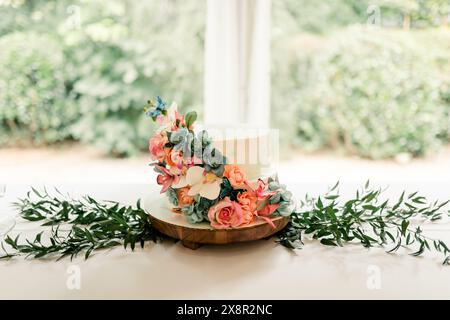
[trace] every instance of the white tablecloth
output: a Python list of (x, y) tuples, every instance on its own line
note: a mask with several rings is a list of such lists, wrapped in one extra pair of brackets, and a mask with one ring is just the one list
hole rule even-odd
[[(397, 298), (423, 298), (427, 299), (450, 298), (450, 267), (441, 266), (441, 257), (434, 256), (415, 258), (404, 253), (387, 254), (380, 248), (365, 249), (355, 245), (342, 248), (325, 247), (308, 240), (303, 249), (292, 252), (278, 245), (273, 240), (264, 240), (251, 243), (223, 246), (205, 246), (195, 251), (184, 248), (181, 244), (168, 241), (160, 244), (148, 243), (145, 249), (138, 249), (134, 252), (126, 251), (121, 247), (95, 254), (86, 262), (81, 256), (73, 261), (67, 259), (59, 262), (54, 261), (17, 259), (0, 262), (0, 299), (18, 298), (69, 299), (92, 298), (160, 299), (268, 299), (355, 298), (386, 299)], [(109, 199), (132, 204), (139, 198), (158, 191), (152, 186), (141, 184), (99, 184), (57, 186), (63, 190), (75, 195), (86, 194), (102, 199)], [(450, 198), (450, 184), (440, 183), (393, 184), (385, 194), (396, 198), (403, 187), (411, 191), (419, 190), (432, 198)], [(28, 185), (8, 185), (7, 197), (0, 200), (0, 214), (14, 212), (7, 204), (28, 191)], [(326, 190), (326, 185), (305, 183), (288, 186), (298, 195), (302, 196), (307, 192), (314, 195)], [(431, 235), (450, 241), (450, 225), (437, 225)], [(75, 269), (80, 276), (79, 289), (71, 285)], [(344, 194), (355, 190), (356, 184), (346, 184), (341, 187)], [(19, 223), (16, 228), (27, 228), (27, 224)]]

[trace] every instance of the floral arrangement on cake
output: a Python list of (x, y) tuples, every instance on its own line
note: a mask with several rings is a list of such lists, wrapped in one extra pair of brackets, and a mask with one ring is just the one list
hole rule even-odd
[(248, 181), (245, 173), (237, 164), (228, 164), (226, 158), (221, 151), (214, 147), (212, 141), (207, 131), (203, 130), (196, 133), (193, 128), (198, 115), (194, 111), (183, 115), (177, 111), (177, 106), (174, 102), (170, 107), (158, 96), (155, 101), (149, 100), (145, 113), (157, 123), (159, 127), (149, 141), (149, 150), (155, 171), (158, 173), (157, 182), (162, 187), (161, 192), (166, 194), (171, 203), (175, 207), (172, 211), (184, 215), (190, 223), (199, 223), (207, 220), (214, 229), (234, 228), (250, 224), (258, 219), (262, 219), (273, 226), (272, 218), (279, 216), (289, 216), (293, 211), (293, 202), (291, 193), (273, 177), (259, 179), (255, 181)]

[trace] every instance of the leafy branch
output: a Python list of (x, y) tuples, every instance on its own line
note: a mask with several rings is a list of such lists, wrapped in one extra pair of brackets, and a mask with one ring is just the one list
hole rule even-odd
[[(13, 237), (6, 235), (1, 245), (5, 253), (0, 259), (6, 259), (21, 255), (31, 256), (35, 258), (40, 258), (53, 255), (59, 256), (58, 260), (68, 256), (72, 258), (83, 252), (86, 259), (95, 251), (102, 249), (111, 248), (122, 244), (126, 250), (129, 245), (133, 251), (137, 243), (144, 247), (145, 242), (149, 240), (156, 242), (159, 237), (158, 233), (153, 229), (146, 213), (141, 207), (139, 200), (135, 209), (130, 206), (123, 206), (115, 202), (99, 202), (87, 195), (79, 200), (73, 199), (57, 191), (57, 196), (52, 196), (47, 191), (39, 192), (33, 188), (26, 197), (13, 204), (24, 220), (44, 222), (40, 225), (50, 229), (48, 235), (43, 231), (34, 236), (32, 240), (21, 241), (20, 236)], [(63, 230), (66, 226), (67, 230)]]
[(443, 264), (450, 265), (450, 250), (447, 244), (441, 240), (430, 238), (424, 235), (420, 226), (414, 228), (410, 226), (412, 218), (423, 222), (440, 220), (449, 213), (445, 208), (450, 201), (428, 204), (427, 199), (416, 192), (408, 195), (404, 192), (396, 202), (392, 204), (389, 200), (381, 201), (382, 190), (371, 190), (368, 182), (363, 189), (357, 192), (355, 198), (343, 202), (338, 190), (339, 182), (334, 187), (327, 192), (325, 196), (314, 199), (308, 197), (302, 202), (300, 207), (306, 209), (292, 214), (289, 226), (280, 232), (278, 242), (284, 246), (293, 249), (302, 248), (304, 235), (309, 235), (314, 239), (319, 240), (321, 244), (331, 246), (343, 246), (347, 243), (359, 243), (365, 247), (377, 246), (387, 248), (388, 253), (395, 252), (401, 247), (408, 248), (413, 250), (412, 256), (420, 256), (426, 251), (435, 251), (443, 255), (444, 259)]

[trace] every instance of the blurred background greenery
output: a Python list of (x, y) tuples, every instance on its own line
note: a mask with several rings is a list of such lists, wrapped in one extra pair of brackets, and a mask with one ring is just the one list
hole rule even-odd
[[(201, 113), (203, 93), (203, 49), (206, 2), (197, 0), (134, 1), (130, 0), (0, 0), (0, 146), (37, 146), (73, 141), (94, 145), (105, 153), (118, 157), (134, 155), (146, 148), (151, 123), (142, 113), (146, 99), (157, 94), (177, 102), (184, 109), (194, 109)], [(450, 138), (450, 0), (273, 0), (272, 5), (272, 102), (273, 127), (281, 128), (283, 147), (312, 150), (331, 148), (374, 159), (395, 157), (399, 155), (421, 156), (439, 149)]]
[(151, 123), (144, 115), (143, 110), (147, 100), (157, 94), (169, 98), (185, 108), (195, 108), (199, 110), (202, 96), (203, 58), (203, 37), (206, 3), (202, 1), (188, 0), (167, 1), (97, 0), (0, 0), (0, 94), (0, 116), (1, 144), (18, 145), (29, 144), (40, 145), (69, 140), (75, 140), (90, 144), (113, 156), (129, 156), (146, 149)]

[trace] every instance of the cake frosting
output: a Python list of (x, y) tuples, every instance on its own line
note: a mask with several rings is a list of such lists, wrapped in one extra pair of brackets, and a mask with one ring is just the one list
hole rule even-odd
[(238, 126), (223, 128), (217, 126), (204, 128), (210, 135), (213, 141), (213, 146), (222, 151), (226, 159), (228, 164), (238, 165), (245, 173), (249, 180), (256, 180), (261, 177), (270, 176), (275, 175), (278, 162), (278, 148), (277, 131), (261, 128), (255, 128), (242, 126)]

